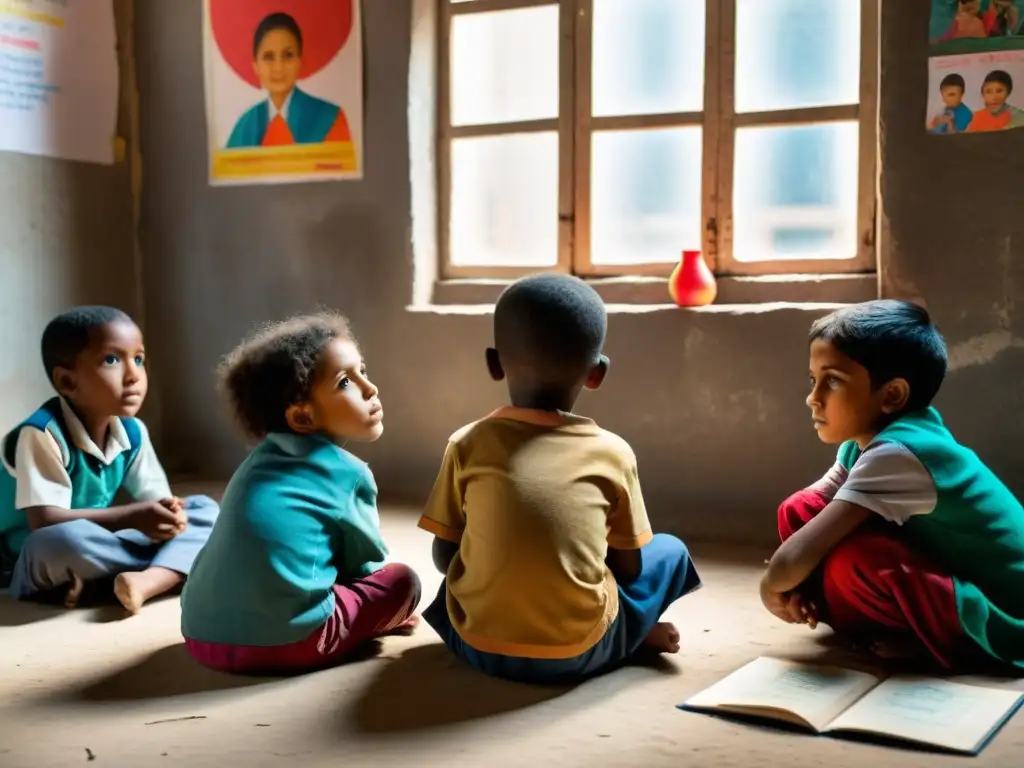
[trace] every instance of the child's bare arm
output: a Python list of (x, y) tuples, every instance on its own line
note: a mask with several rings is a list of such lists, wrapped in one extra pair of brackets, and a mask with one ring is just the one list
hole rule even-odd
[(26, 518), (30, 529), (34, 530), (76, 520), (88, 520), (112, 531), (128, 529), (137, 529), (154, 540), (161, 541), (172, 538), (183, 530), (187, 521), (183, 510), (176, 508), (172, 500), (164, 502), (151, 501), (98, 509), (69, 509), (53, 506), (38, 506), (25, 509)]
[(450, 564), (452, 560), (459, 550), (459, 545), (442, 538), (435, 536), (432, 545), (432, 554), (433, 562), (438, 571), (443, 574), (447, 574)]
[[(17, 482), (17, 501), (24, 510), (31, 531), (76, 520), (89, 520), (111, 531), (136, 529), (156, 540), (168, 540), (187, 527), (187, 517), (180, 499), (172, 496), (162, 471), (157, 464), (158, 483), (151, 483), (150, 493), (135, 503), (105, 508), (72, 508), (72, 484), (57, 443), (49, 433), (34, 429), (23, 429), (19, 435), (16, 452)], [(129, 469), (129, 474), (139, 472), (137, 459)], [(125, 487), (130, 493), (138, 488)]]
[(812, 573), (838, 543), (873, 515), (871, 511), (855, 504), (840, 500), (834, 500), (778, 548), (772, 557), (762, 581), (762, 590), (777, 594), (786, 593), (800, 586)]
[(639, 549), (616, 549), (609, 547), (606, 559), (606, 564), (619, 584), (628, 584), (634, 581), (639, 577), (642, 567), (641, 553)]

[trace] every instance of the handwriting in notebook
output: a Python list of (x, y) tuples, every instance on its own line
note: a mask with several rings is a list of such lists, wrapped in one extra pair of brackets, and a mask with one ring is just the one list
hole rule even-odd
[(779, 677), (777, 684), (783, 688), (814, 692), (819, 691), (828, 686), (833, 681), (829, 676), (809, 670), (795, 669), (788, 669)]
[(956, 715), (962, 717), (973, 707), (971, 698), (960, 695), (956, 689), (925, 682), (902, 685), (887, 693), (881, 703), (884, 708), (898, 714), (900, 718), (920, 722), (931, 722), (938, 723), (947, 719), (955, 709)]

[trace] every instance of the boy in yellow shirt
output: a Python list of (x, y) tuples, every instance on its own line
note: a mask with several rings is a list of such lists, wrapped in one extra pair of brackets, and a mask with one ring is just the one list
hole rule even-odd
[(645, 646), (656, 652), (678, 652), (680, 635), (673, 625), (659, 620), (669, 605), (701, 584), (684, 543), (669, 535), (652, 533), (641, 493), (635, 455), (624, 440), (571, 411), (582, 388), (597, 389), (607, 373), (608, 360), (602, 353), (607, 324), (603, 302), (592, 288), (575, 277), (543, 273), (517, 281), (500, 296), (494, 315), (495, 348), (487, 349), (487, 365), (493, 379), (507, 381), (511, 404), (457, 431), (449, 441), (438, 478), (418, 525), (434, 535), (434, 563), (446, 577), (435, 600), (423, 615), (453, 653), (486, 674), (524, 682), (545, 683), (573, 682), (615, 667)]

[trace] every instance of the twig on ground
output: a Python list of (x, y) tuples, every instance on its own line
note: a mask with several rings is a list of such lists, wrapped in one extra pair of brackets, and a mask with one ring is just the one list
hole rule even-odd
[(163, 724), (164, 723), (177, 722), (193, 720), (206, 719), (206, 716), (198, 716), (194, 715), (190, 716), (163, 719), (149, 722), (146, 722), (145, 725)]

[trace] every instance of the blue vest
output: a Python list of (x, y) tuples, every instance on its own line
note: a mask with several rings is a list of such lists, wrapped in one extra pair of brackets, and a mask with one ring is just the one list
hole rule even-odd
[[(54, 397), (0, 440), (0, 450), (8, 467), (15, 468), (18, 437), (23, 429), (30, 428), (50, 432), (60, 447), (65, 467), (72, 484), (71, 509), (99, 509), (111, 506), (129, 468), (137, 456), (141, 445), (141, 432), (137, 419), (121, 417), (129, 441), (130, 449), (122, 453), (108, 465), (78, 448), (70, 437), (59, 399)], [(0, 559), (15, 557), (30, 532), (24, 511), (15, 509), (16, 479), (6, 471), (0, 470)]]

